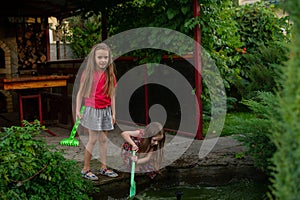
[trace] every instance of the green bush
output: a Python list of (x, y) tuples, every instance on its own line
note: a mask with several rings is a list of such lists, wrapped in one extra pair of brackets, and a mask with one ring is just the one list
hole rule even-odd
[(287, 61), (287, 47), (279, 43), (272, 43), (268, 45), (264, 44), (265, 43), (260, 43), (254, 51), (250, 54), (244, 54), (243, 59), (243, 66), (241, 66), (243, 78), (238, 82), (235, 83), (241, 95), (245, 99), (249, 99), (255, 96), (257, 91), (274, 92), (275, 87), (276, 85), (276, 81), (279, 77), (278, 69), (282, 63)]
[(98, 43), (102, 40), (101, 35), (101, 28), (102, 24), (100, 23), (101, 19), (101, 15), (97, 15), (92, 12), (88, 12), (83, 16), (77, 16), (71, 17), (66, 20), (69, 22), (62, 26), (62, 30), (66, 32), (64, 32), (64, 37), (65, 41), (63, 42), (70, 42), (70, 47), (72, 50), (75, 59), (76, 58), (85, 58), (88, 54), (93, 46)]
[(293, 23), (293, 42), (290, 48), (290, 58), (286, 65), (282, 66), (282, 75), (279, 81), (281, 88), (278, 89), (277, 97), (278, 106), (273, 108), (278, 111), (278, 115), (271, 118), (273, 123), (272, 129), (273, 129), (272, 139), (278, 150), (274, 154), (272, 161), (275, 166), (273, 170), (271, 182), (272, 182), (271, 192), (275, 199), (282, 200), (295, 200), (300, 198), (300, 172), (299, 168), (300, 164), (300, 108), (300, 60), (300, 14), (299, 16), (300, 2), (297, 0), (291, 0), (289, 1), (284, 1), (283, 5), (290, 16), (291, 20)]
[(271, 134), (271, 129), (272, 123), (269, 116), (276, 115), (276, 113), (273, 109), (275, 105), (274, 101), (275, 97), (272, 93), (268, 92), (258, 92), (257, 97), (250, 100), (244, 100), (241, 102), (248, 106), (251, 111), (255, 116), (255, 118), (251, 118), (247, 123), (248, 129), (244, 128), (245, 132), (241, 132), (240, 135), (236, 135), (236, 139), (242, 142), (248, 149), (246, 153), (252, 157), (254, 161), (255, 166), (260, 169), (264, 172), (269, 175), (271, 173), (270, 168), (272, 165), (271, 159), (273, 155), (276, 150), (274, 143), (270, 140)]
[(236, 7), (236, 13), (234, 17), (238, 25), (239, 33), (242, 41), (247, 49), (247, 53), (252, 53), (258, 46), (261, 43), (269, 44), (275, 42), (289, 42), (290, 38), (290, 25), (288, 21), (288, 16), (279, 17), (279, 14), (283, 12), (283, 11), (274, 6), (269, 4), (268, 2), (261, 1), (251, 4), (247, 4), (240, 6)]
[(277, 70), (278, 72), (278, 66), (287, 60), (287, 44), (290, 43), (290, 25), (288, 16), (278, 17), (283, 11), (274, 6), (262, 1), (251, 4), (247, 4), (242, 6), (236, 7), (236, 11), (234, 18), (237, 22), (241, 40), (244, 44), (244, 48), (240, 49), (237, 48), (237, 54), (240, 54), (240, 59), (236, 62), (236, 66), (239, 70), (240, 74), (240, 78), (235, 80), (235, 81), (231, 88), (236, 93), (232, 94), (238, 99), (238, 103), (242, 99), (249, 99), (255, 96), (256, 91), (274, 92), (275, 81), (278, 77)]
[(34, 123), (30, 123), (24, 120), (24, 127), (14, 126), (7, 128), (3, 128), (3, 130), (0, 134), (1, 141), (0, 146), (0, 189), (0, 199), (7, 199), (11, 200), (16, 199), (30, 200), (39, 199), (57, 199), (61, 200), (80, 199), (92, 199), (88, 196), (97, 189), (93, 187), (92, 183), (84, 179), (82, 179), (79, 168), (75, 160), (68, 160), (63, 157), (63, 153), (53, 146), (46, 144), (42, 137), (39, 136), (43, 128), (37, 120)]

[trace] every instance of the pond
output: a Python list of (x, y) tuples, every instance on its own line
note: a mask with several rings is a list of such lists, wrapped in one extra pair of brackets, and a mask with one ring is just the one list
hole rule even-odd
[(241, 180), (240, 182), (217, 186), (209, 186), (191, 185), (183, 183), (178, 186), (171, 186), (158, 188), (156, 187), (151, 187), (141, 192), (136, 195), (136, 199), (145, 200), (168, 200), (177, 199), (188, 200), (192, 199), (203, 200), (260, 200), (267, 199), (266, 194), (268, 189), (266, 183), (258, 182), (250, 180)]
[[(201, 173), (201, 180), (197, 174), (192, 173), (181, 176), (177, 173), (166, 173), (167, 175), (153, 182), (143, 176), (136, 177), (137, 189), (135, 199), (138, 200), (174, 200), (178, 199), (185, 200), (195, 199), (200, 200), (262, 200), (267, 199), (266, 195), (268, 191), (268, 180), (261, 174), (252, 172), (241, 177), (239, 172), (234, 177), (232, 173), (222, 173), (222, 175), (214, 176), (207, 171), (209, 178), (205, 177), (203, 173)], [(94, 200), (124, 200), (128, 198), (129, 192), (129, 180), (111, 183), (109, 187), (100, 187), (100, 193), (92, 195)]]

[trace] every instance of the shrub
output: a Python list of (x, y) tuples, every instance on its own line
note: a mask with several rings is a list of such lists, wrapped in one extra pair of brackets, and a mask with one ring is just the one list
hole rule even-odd
[(63, 157), (63, 153), (53, 146), (46, 144), (42, 137), (38, 137), (43, 128), (40, 125), (39, 121), (35, 120), (32, 124), (24, 120), (24, 126), (21, 127), (15, 126), (8, 128), (3, 128), (3, 130), (0, 134), (1, 141), (0, 146), (0, 156), (1, 160), (0, 171), (0, 199), (21, 199), (25, 200), (30, 199), (69, 199), (90, 199), (89, 194), (96, 190), (91, 183), (81, 177), (80, 171), (75, 160), (68, 160)]
[(285, 7), (293, 22), (293, 43), (290, 48), (291, 56), (286, 65), (282, 67), (282, 75), (279, 80), (281, 87), (278, 91), (278, 99), (277, 97), (278, 106), (274, 108), (278, 113), (278, 117), (274, 116), (271, 118), (273, 121), (273, 133), (272, 137), (277, 149), (272, 160), (275, 166), (272, 181), (272, 195), (274, 195), (275, 199), (282, 200), (290, 200), (299, 199), (300, 195), (300, 186), (299, 182), (300, 172), (299, 168), (300, 164), (300, 106), (300, 67), (299, 69), (300, 59), (299, 57), (300, 53), (300, 15), (299, 17), (300, 2), (296, 0), (292, 0), (290, 1), (284, 1), (283, 7)]
[(268, 45), (268, 46), (261, 42), (254, 51), (250, 54), (245, 54), (243, 57), (243, 66), (241, 66), (243, 77), (242, 81), (235, 83), (238, 89), (244, 99), (249, 99), (255, 96), (257, 91), (274, 92), (274, 88), (276, 85), (276, 81), (279, 77), (278, 73), (278, 69), (283, 62), (287, 61), (287, 47), (279, 43), (273, 43)]
[(240, 79), (236, 79), (233, 87), (237, 88), (238, 93), (234, 94), (239, 101), (242, 99), (249, 99), (255, 96), (256, 91), (274, 92), (275, 81), (278, 77), (277, 71), (279, 65), (288, 60), (287, 59), (287, 44), (290, 43), (290, 25), (288, 16), (278, 16), (283, 11), (272, 5), (266, 2), (261, 1), (252, 4), (248, 4), (237, 7), (234, 17), (237, 22), (241, 40), (244, 44), (244, 48), (240, 49), (237, 48), (237, 54), (240, 54), (240, 58), (236, 64), (240, 72)]
[(244, 100), (241, 102), (248, 106), (251, 111), (255, 114), (256, 118), (249, 120), (247, 124), (250, 130), (246, 132), (241, 132), (241, 134), (236, 136), (235, 138), (243, 143), (248, 149), (246, 153), (252, 157), (254, 161), (255, 166), (260, 169), (268, 175), (271, 173), (270, 168), (272, 164), (271, 159), (273, 155), (276, 150), (274, 143), (270, 140), (271, 134), (271, 129), (272, 123), (269, 117), (277, 114), (273, 111), (274, 106), (274, 102), (275, 97), (272, 93), (268, 92), (258, 92), (257, 97), (250, 100)]
[(274, 6), (275, 5), (271, 5), (267, 2), (261, 1), (251, 4), (247, 4), (240, 6), (236, 7), (236, 13), (234, 17), (237, 22), (241, 40), (244, 44), (247, 50), (247, 53), (255, 50), (260, 43), (264, 43), (267, 44), (280, 41), (281, 42), (289, 42), (290, 34), (290, 25), (288, 22), (288, 16), (284, 16), (280, 17), (277, 15), (283, 11), (279, 9)]

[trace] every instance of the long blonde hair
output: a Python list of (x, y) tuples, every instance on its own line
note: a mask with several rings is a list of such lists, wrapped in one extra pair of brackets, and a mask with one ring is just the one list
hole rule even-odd
[(93, 77), (95, 70), (97, 67), (95, 60), (95, 52), (98, 50), (107, 50), (109, 53), (109, 61), (107, 69), (104, 71), (106, 76), (106, 81), (104, 86), (106, 94), (111, 98), (112, 98), (115, 93), (115, 85), (114, 81), (115, 77), (115, 66), (112, 60), (111, 52), (109, 46), (104, 43), (100, 43), (93, 46), (87, 58), (87, 62), (84, 71), (85, 75), (83, 78), (83, 96), (87, 98), (89, 97), (91, 92), (93, 81)]

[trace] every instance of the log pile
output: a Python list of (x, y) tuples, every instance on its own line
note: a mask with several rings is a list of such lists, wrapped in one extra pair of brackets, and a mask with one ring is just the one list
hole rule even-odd
[[(29, 25), (26, 27), (20, 27), (18, 32), (20, 33), (17, 35), (18, 55), (18, 69), (20, 70), (37, 69), (38, 65), (45, 63), (47, 59), (46, 56), (46, 45), (45, 30), (41, 30), (41, 24), (35, 24), (35, 26), (31, 25)], [(25, 31), (21, 30), (25, 28)]]

